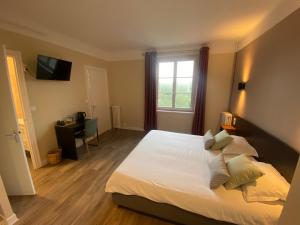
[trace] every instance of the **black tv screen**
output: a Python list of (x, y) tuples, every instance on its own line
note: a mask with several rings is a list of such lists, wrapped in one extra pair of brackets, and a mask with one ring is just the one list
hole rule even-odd
[(41, 55), (38, 55), (37, 60), (37, 68), (36, 77), (37, 79), (48, 80), (59, 80), (68, 81), (70, 80), (70, 76), (72, 64), (72, 62), (67, 61), (50, 57)]

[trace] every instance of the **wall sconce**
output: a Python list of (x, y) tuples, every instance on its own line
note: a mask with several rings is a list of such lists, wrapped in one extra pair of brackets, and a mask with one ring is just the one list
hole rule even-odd
[(238, 85), (238, 90), (245, 90), (246, 86), (246, 82), (239, 82)]

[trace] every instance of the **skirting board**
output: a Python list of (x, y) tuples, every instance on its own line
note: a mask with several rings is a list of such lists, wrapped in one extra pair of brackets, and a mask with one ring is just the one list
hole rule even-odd
[(42, 162), (42, 167), (48, 164), (48, 160), (47, 159), (43, 159), (41, 160)]
[(123, 127), (119, 129), (131, 130), (140, 131), (146, 131), (142, 128), (136, 127)]
[(0, 224), (3, 225), (1, 224), (7, 225), (11, 225), (15, 224), (18, 220), (18, 219), (15, 213), (13, 213), (10, 217), (6, 218), (2, 218), (4, 219), (4, 222), (0, 221), (2, 222)]

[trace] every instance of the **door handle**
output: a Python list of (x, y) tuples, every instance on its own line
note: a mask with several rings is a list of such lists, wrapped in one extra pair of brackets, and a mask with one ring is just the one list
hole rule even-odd
[(20, 131), (12, 131), (14, 132), (4, 135), (7, 137), (13, 137), (18, 144), (19, 140), (19, 137)]

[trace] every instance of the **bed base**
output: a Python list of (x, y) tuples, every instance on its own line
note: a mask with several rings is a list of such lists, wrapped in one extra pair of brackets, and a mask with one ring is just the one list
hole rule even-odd
[(205, 217), (195, 213), (190, 212), (168, 204), (163, 203), (159, 203), (149, 200), (145, 198), (133, 195), (125, 195), (118, 193), (112, 193), (112, 198), (115, 203), (120, 206), (136, 211), (163, 219), (172, 222), (179, 224), (190, 225), (234, 225), (230, 223), (222, 221), (219, 221)]

